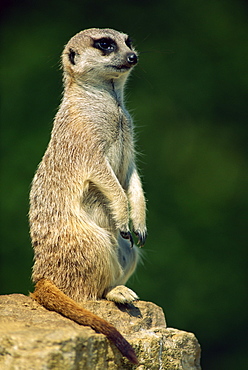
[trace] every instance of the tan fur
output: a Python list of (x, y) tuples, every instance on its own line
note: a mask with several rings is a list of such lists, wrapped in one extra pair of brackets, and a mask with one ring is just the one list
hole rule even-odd
[[(109, 29), (89, 29), (76, 34), (67, 44), (62, 55), (64, 74), (64, 95), (58, 112), (55, 118), (50, 142), (33, 180), (30, 196), (30, 231), (35, 254), (32, 279), (37, 285), (33, 297), (46, 307), (73, 319), (70, 310), (66, 313), (58, 308), (61, 304), (60, 292), (76, 302), (105, 298), (120, 303), (131, 303), (138, 296), (124, 285), (135, 269), (138, 259), (138, 248), (132, 245), (132, 237), (129, 229), (130, 221), (140, 244), (144, 244), (146, 236), (145, 213), (145, 200), (139, 176), (136, 169), (132, 121), (123, 104), (123, 89), (129, 72), (136, 63), (136, 53), (132, 48), (125, 34)], [(49, 307), (48, 289), (58, 298), (57, 306)], [(87, 311), (84, 315), (93, 315)], [(47, 288), (41, 288), (45, 283)]]

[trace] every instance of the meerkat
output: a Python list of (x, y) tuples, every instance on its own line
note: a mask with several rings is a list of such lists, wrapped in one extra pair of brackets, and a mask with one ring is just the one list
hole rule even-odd
[(30, 233), (34, 250), (34, 263), (32, 275), (35, 289), (31, 296), (47, 309), (56, 311), (82, 325), (86, 325), (106, 335), (132, 363), (139, 363), (131, 346), (112, 325), (85, 309), (81, 303), (87, 300), (105, 299), (118, 303), (126, 304), (138, 299), (137, 294), (124, 285), (135, 269), (139, 258), (139, 250), (134, 244), (130, 227), (138, 239), (137, 245), (143, 246), (146, 239), (146, 203), (140, 178), (136, 169), (135, 160), (134, 138), (132, 120), (124, 105), (124, 86), (130, 72), (139, 60), (129, 37), (125, 34), (111, 29), (102, 29), (92, 28), (80, 32), (70, 39), (62, 54), (64, 90), (61, 104), (55, 118), (49, 144), (32, 182), (30, 197)]

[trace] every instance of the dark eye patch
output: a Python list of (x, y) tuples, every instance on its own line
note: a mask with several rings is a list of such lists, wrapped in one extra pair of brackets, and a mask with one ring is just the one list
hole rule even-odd
[(76, 53), (73, 49), (69, 49), (69, 53), (68, 56), (69, 60), (71, 63), (71, 64), (75, 65), (75, 57)]
[(103, 51), (106, 54), (108, 54), (116, 50), (117, 49), (117, 45), (116, 45), (115, 41), (110, 38), (100, 38), (102, 39), (95, 40), (93, 46), (98, 49)]
[(125, 41), (126, 45), (131, 49), (132, 49), (132, 40), (129, 36)]

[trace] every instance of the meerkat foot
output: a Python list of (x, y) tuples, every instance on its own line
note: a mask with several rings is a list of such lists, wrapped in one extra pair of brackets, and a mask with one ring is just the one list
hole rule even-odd
[(129, 304), (136, 300), (140, 299), (139, 298), (135, 292), (123, 285), (118, 285), (112, 289), (106, 294), (105, 298), (116, 303), (127, 304)]

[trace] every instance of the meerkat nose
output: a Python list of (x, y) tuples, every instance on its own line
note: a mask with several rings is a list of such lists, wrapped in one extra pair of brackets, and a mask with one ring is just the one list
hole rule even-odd
[(135, 65), (138, 61), (137, 55), (134, 53), (128, 53), (127, 56), (127, 62), (131, 65)]

